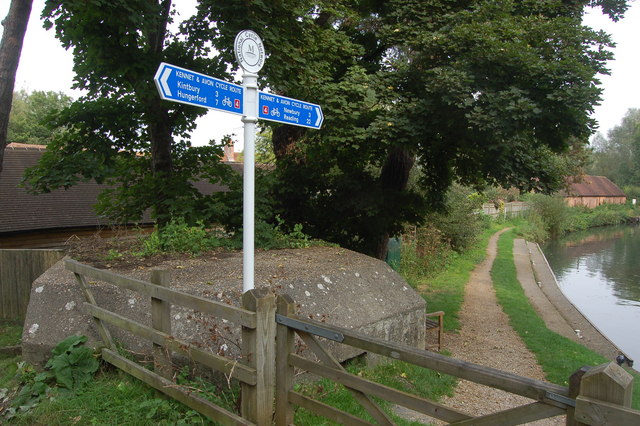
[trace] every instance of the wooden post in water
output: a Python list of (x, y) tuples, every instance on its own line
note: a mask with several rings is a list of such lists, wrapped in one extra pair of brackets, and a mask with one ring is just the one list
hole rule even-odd
[[(151, 323), (153, 328), (164, 333), (171, 335), (171, 320), (170, 313), (171, 303), (152, 297), (151, 300)], [(154, 369), (156, 373), (165, 378), (170, 380), (172, 377), (172, 363), (171, 354), (169, 350), (166, 346), (153, 343), (153, 347)], [(170, 272), (167, 270), (152, 270), (150, 281), (154, 284), (165, 287), (168, 287), (170, 283)]]
[(247, 365), (256, 369), (257, 381), (255, 386), (242, 383), (241, 408), (241, 417), (260, 425), (272, 425), (275, 378), (275, 346), (276, 330), (275, 313), (276, 309), (275, 296), (265, 288), (246, 291), (242, 297), (242, 304), (245, 309), (256, 312), (256, 329), (242, 327), (242, 356)]
[(639, 424), (640, 420), (640, 412), (630, 409), (632, 396), (633, 377), (621, 367), (612, 362), (592, 368), (583, 375), (580, 384), (580, 392), (576, 399), (575, 418), (579, 425), (584, 424), (612, 425)]

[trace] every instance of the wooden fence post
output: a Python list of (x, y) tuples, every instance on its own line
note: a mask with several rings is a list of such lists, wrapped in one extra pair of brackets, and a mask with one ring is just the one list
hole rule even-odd
[[(164, 333), (171, 335), (171, 319), (170, 314), (171, 304), (163, 300), (151, 297), (151, 324), (153, 328)], [(154, 371), (161, 376), (170, 380), (172, 379), (172, 363), (171, 354), (169, 350), (166, 346), (153, 343)], [(165, 287), (170, 286), (170, 272), (167, 270), (152, 270), (150, 281), (154, 284)]]
[(255, 386), (242, 384), (241, 407), (241, 417), (260, 425), (272, 425), (275, 378), (275, 341), (276, 333), (275, 312), (276, 308), (275, 297), (267, 288), (246, 291), (242, 297), (242, 304), (245, 309), (256, 312), (256, 329), (242, 327), (242, 355), (248, 366), (256, 368), (257, 382)]
[(625, 408), (631, 407), (633, 377), (621, 367), (612, 362), (592, 368), (583, 375), (580, 386), (580, 391), (576, 400), (575, 419), (586, 424), (624, 424)]
[[(295, 352), (295, 332), (286, 325), (277, 325), (276, 344), (276, 412), (275, 416), (277, 425), (288, 425), (293, 424), (293, 405), (289, 402), (288, 393), (293, 389), (294, 367), (289, 364), (288, 359), (289, 354)], [(296, 313), (293, 299), (288, 295), (283, 295), (278, 297), (277, 302), (277, 313), (284, 316)]]
[[(587, 366), (583, 366), (572, 374), (569, 379), (569, 397), (575, 399), (579, 395), (581, 382), (584, 375), (591, 367)], [(566, 420), (566, 426), (578, 426), (583, 424), (575, 420), (575, 407), (571, 407), (567, 409)]]

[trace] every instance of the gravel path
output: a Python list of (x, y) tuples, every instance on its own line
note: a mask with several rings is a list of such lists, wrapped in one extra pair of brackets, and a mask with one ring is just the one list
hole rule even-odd
[[(497, 301), (490, 274), (491, 267), (496, 256), (498, 238), (504, 230), (493, 235), (490, 239), (485, 260), (474, 270), (465, 289), (465, 300), (461, 310), (461, 329), (459, 334), (446, 334), (445, 339), (445, 347), (456, 358), (540, 380), (544, 380), (544, 375), (534, 356), (527, 348), (515, 331), (510, 327), (508, 318)], [(460, 410), (474, 416), (484, 415), (530, 403), (532, 400), (496, 389), (463, 380), (457, 385), (454, 397), (446, 398), (441, 402), (446, 406)], [(556, 425), (565, 424), (564, 415), (531, 423), (537, 425)]]
[[(506, 229), (493, 235), (490, 239), (485, 260), (474, 269), (465, 288), (465, 296), (460, 316), (461, 328), (459, 333), (446, 333), (444, 340), (444, 348), (451, 352), (451, 357), (544, 381), (544, 375), (533, 354), (528, 350), (523, 342), (510, 325), (508, 318), (497, 301), (490, 274), (497, 250), (497, 240)], [(453, 408), (473, 416), (481, 416), (528, 404), (534, 401), (523, 397), (461, 379), (455, 390), (454, 396), (445, 398), (439, 402), (448, 407)], [(446, 424), (415, 412), (401, 409), (397, 413), (406, 418), (424, 423)], [(565, 425), (565, 415), (538, 421), (530, 424), (537, 425)]]

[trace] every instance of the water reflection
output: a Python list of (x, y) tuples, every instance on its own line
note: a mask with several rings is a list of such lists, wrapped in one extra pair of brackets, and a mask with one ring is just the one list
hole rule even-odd
[(633, 359), (640, 360), (640, 228), (636, 226), (620, 226), (575, 233), (565, 238), (545, 244), (542, 248), (563, 292), (594, 324)]

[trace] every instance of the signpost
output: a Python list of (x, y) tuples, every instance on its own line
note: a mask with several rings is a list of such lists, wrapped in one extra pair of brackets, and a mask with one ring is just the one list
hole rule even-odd
[(287, 124), (317, 129), (321, 127), (324, 118), (320, 106), (302, 101), (286, 97), (263, 92), (259, 92), (258, 109), (258, 118), (267, 120)]
[(255, 145), (255, 128), (258, 118), (281, 123), (317, 129), (321, 127), (324, 117), (320, 106), (291, 98), (258, 91), (257, 74), (264, 65), (265, 52), (262, 40), (254, 31), (244, 30), (237, 34), (234, 45), (236, 59), (243, 69), (243, 82), (241, 86), (193, 71), (162, 62), (155, 75), (154, 80), (162, 99), (241, 115), (244, 126), (243, 225), (243, 293), (254, 288), (254, 265)]
[(158, 90), (162, 99), (236, 114), (243, 114), (243, 96), (244, 90), (242, 86), (231, 83), (209, 76), (162, 62), (159, 67), (154, 78)]

